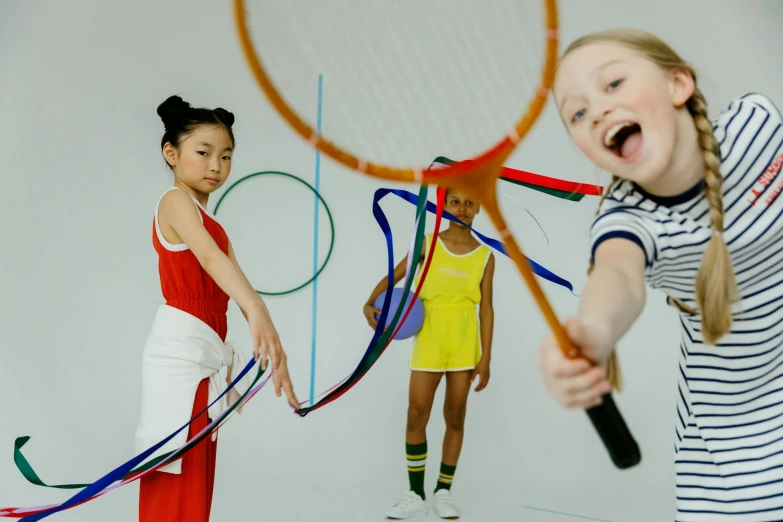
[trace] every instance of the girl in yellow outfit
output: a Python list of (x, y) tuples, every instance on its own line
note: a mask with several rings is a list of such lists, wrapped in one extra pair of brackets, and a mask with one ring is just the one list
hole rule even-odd
[[(446, 377), (446, 393), (444, 409), (446, 428), (443, 444), (441, 468), (434, 496), (435, 511), (442, 518), (458, 518), (460, 513), (454, 504), (450, 490), (462, 445), (467, 401), (472, 381), (479, 377), (475, 391), (482, 391), (488, 383), (494, 314), (492, 306), (492, 283), (494, 271), (494, 257), (489, 248), (475, 239), (467, 227), (451, 221), (449, 228), (439, 235), (429, 270), (420, 294), (425, 310), (423, 326), (416, 337), (410, 363), (411, 372), (406, 439), (406, 449), (410, 490), (386, 514), (388, 518), (403, 519), (427, 513), (424, 475), (427, 452), (426, 429), (436, 391), (445, 373)], [(446, 194), (445, 210), (469, 226), (480, 209), (474, 200), (461, 193), (449, 190)], [(371, 327), (377, 327), (375, 301), (387, 288), (387, 281), (384, 277), (374, 289), (364, 307), (364, 314)], [(395, 267), (394, 278), (395, 285), (405, 276), (407, 256)], [(419, 270), (428, 253), (427, 248), (432, 238), (429, 234), (419, 258)], [(421, 275), (420, 270), (416, 277), (416, 285)]]

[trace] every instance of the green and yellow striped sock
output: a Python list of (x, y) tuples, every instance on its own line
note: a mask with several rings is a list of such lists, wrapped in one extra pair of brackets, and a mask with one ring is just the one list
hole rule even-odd
[(410, 489), (419, 495), (423, 499), (425, 499), (424, 483), (425, 469), (427, 453), (427, 443), (425, 440), (422, 444), (406, 444), (406, 454), (409, 480), (410, 484)]
[(446, 465), (448, 464), (441, 463), (441, 466), (436, 488), (435, 491), (442, 489), (450, 490), (453, 480), (456, 468), (456, 466)]

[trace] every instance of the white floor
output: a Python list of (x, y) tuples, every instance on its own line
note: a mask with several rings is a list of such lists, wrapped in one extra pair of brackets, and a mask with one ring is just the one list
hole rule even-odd
[[(304, 478), (299, 482), (286, 479), (277, 481), (268, 473), (262, 473), (264, 477), (253, 487), (247, 482), (231, 485), (226, 473), (222, 473), (216, 490), (211, 520), (215, 522), (242, 522), (263, 521), (286, 522), (364, 522), (385, 520), (384, 511), (395, 501), (395, 495), (384, 491), (367, 479), (363, 488), (355, 484), (345, 487), (330, 483), (326, 477), (321, 481)], [(579, 493), (526, 494), (517, 490), (494, 488), (473, 489), (455, 488), (454, 497), (462, 513), (461, 520), (467, 522), (568, 522), (588, 521), (609, 522), (642, 522), (667, 520), (658, 513), (643, 512), (634, 514), (634, 507), (621, 495), (609, 495), (604, 499), (579, 498)], [(69, 511), (52, 516), (50, 520), (65, 522), (137, 522), (136, 506), (138, 490), (136, 484), (131, 484), (104, 497)], [(37, 501), (55, 501), (67, 498), (67, 494), (50, 492), (38, 496)], [(431, 511), (427, 516), (417, 517), (415, 521), (428, 521), (441, 520)], [(564, 498), (560, 502), (551, 500), (557, 496)], [(581, 505), (583, 510), (574, 510), (574, 505)]]

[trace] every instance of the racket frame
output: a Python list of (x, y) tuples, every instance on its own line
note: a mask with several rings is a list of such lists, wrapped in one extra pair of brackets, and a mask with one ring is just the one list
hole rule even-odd
[[(233, 0), (234, 14), (240, 44), (251, 72), (261, 90), (278, 113), (301, 138), (340, 164), (350, 169), (372, 177), (400, 182), (432, 183), (464, 193), (474, 198), (480, 203), (504, 242), (509, 256), (516, 266), (554, 335), (562, 352), (569, 358), (579, 357), (578, 349), (572, 344), (518, 244), (510, 231), (500, 211), (497, 194), (497, 182), (503, 171), (504, 164), (541, 115), (553, 87), (556, 70), (559, 39), (559, 20), (556, 0), (543, 0), (546, 41), (539, 85), (529, 102), (527, 110), (514, 127), (486, 151), (473, 158), (446, 166), (433, 168), (429, 165), (403, 168), (369, 162), (338, 146), (322, 136), (290, 107), (271, 80), (254, 48), (246, 17), (245, 0)], [(623, 469), (637, 464), (641, 458), (639, 450), (611, 397), (608, 393), (600, 406), (588, 410), (588, 415), (617, 467)], [(619, 443), (623, 447), (611, 447), (612, 441)]]

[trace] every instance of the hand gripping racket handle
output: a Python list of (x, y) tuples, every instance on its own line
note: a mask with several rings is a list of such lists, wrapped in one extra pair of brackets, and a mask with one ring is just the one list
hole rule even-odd
[(620, 469), (626, 469), (637, 465), (641, 460), (640, 449), (629, 430), (610, 393), (608, 393), (602, 397), (602, 403), (595, 407), (587, 409), (586, 412), (604, 444), (615, 466)]

